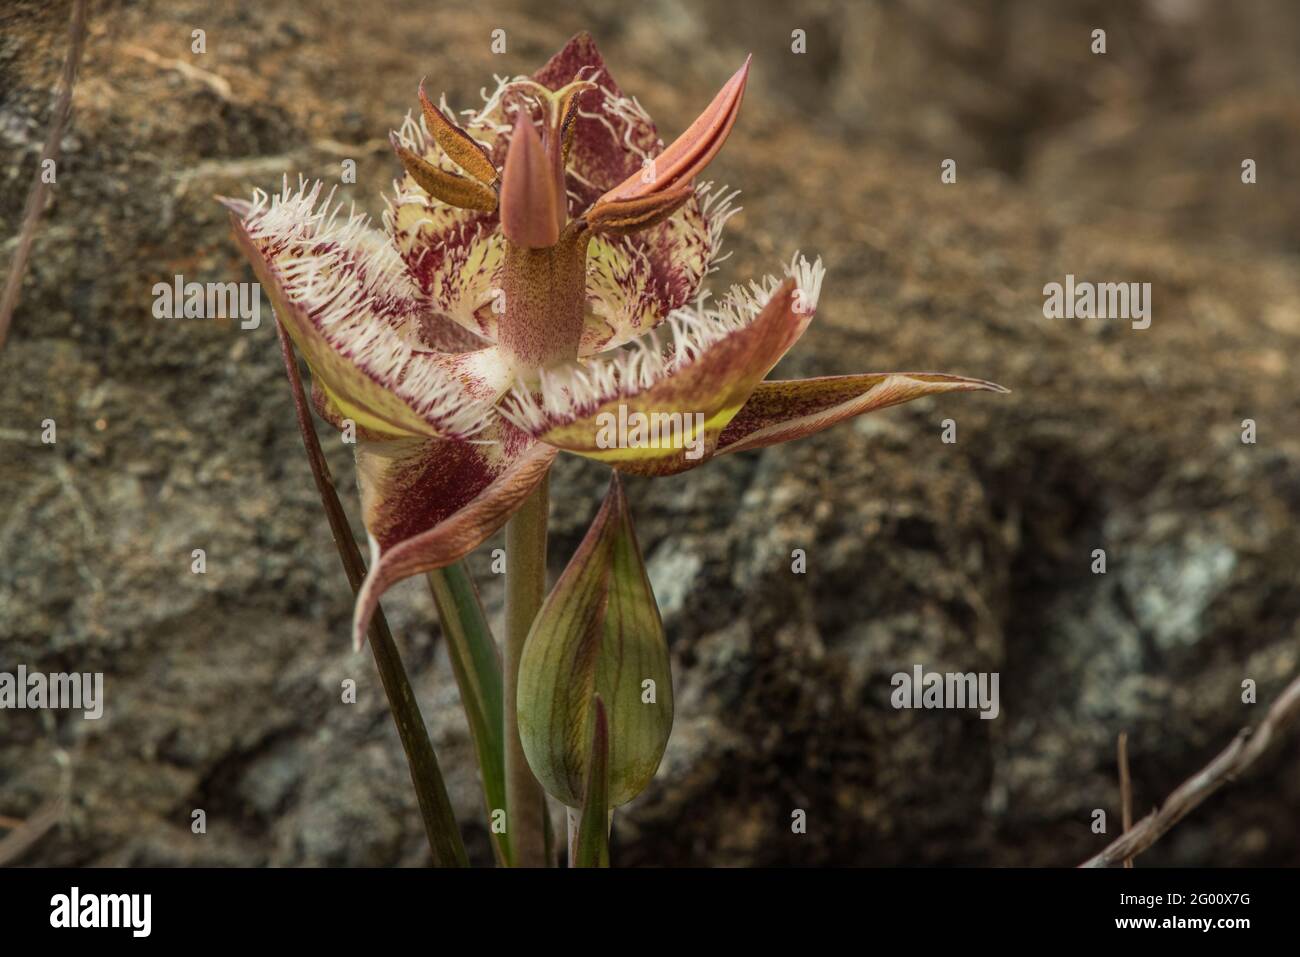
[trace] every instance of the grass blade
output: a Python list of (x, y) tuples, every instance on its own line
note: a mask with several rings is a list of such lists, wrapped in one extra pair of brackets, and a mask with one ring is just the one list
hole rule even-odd
[(474, 584), (462, 561), (430, 572), (427, 577), (437, 609), (478, 759), (492, 840), (498, 863), (505, 867), (513, 864), (508, 834), (498, 834), (491, 828), (494, 812), (506, 810), (506, 790), (504, 764), (503, 685), (501, 658)]

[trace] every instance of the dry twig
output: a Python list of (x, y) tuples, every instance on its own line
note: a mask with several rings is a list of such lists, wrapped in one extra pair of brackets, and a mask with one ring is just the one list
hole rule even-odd
[(147, 48), (132, 44), (121, 47), (121, 52), (158, 68), (175, 72), (189, 80), (200, 83), (210, 89), (220, 98), (228, 102), (234, 102), (233, 90), (228, 80), (221, 76), (180, 59), (164, 57)]
[[(1123, 833), (1129, 832), (1132, 828), (1132, 791), (1127, 749), (1127, 732), (1121, 732), (1118, 737), (1117, 746), (1117, 758), (1119, 769), (1122, 813), (1122, 823)], [(1133, 867), (1133, 860), (1131, 856), (1124, 859), (1124, 866), (1127, 870)]]
[(57, 162), (62, 138), (71, 110), (72, 93), (84, 46), (86, 19), (86, 0), (75, 0), (72, 11), (68, 52), (65, 62), (50, 128), (33, 183), (29, 191), (22, 216), (18, 241), (0, 300), (0, 350), (4, 346), (11, 320), (19, 299), (21, 287), (34, 241), (36, 228), (44, 207), (49, 184), (44, 181), (44, 161), (51, 158)]
[(1243, 728), (1228, 746), (1203, 768), (1174, 790), (1159, 807), (1099, 853), (1083, 863), (1081, 867), (1106, 867), (1134, 857), (1146, 850), (1185, 816), (1225, 784), (1234, 780), (1258, 760), (1300, 714), (1300, 675), (1284, 689), (1257, 728)]
[(17, 822), (13, 830), (0, 841), (0, 866), (5, 866), (17, 860), (33, 846), (62, 819), (65, 808), (65, 801), (60, 797), (49, 801), (39, 808), (24, 821)]

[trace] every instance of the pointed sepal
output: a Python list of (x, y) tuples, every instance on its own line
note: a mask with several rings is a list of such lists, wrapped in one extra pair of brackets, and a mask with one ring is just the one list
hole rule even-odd
[(926, 396), (959, 391), (986, 391), (1005, 394), (1008, 389), (985, 380), (949, 374), (926, 372), (896, 372), (820, 377), (807, 379), (763, 382), (756, 388), (740, 411), (721, 433), (715, 455), (760, 448), (796, 439), (819, 432), (849, 418), (901, 404)]
[(358, 441), (355, 450), (357, 477), (371, 550), (370, 567), (354, 606), (353, 639), (358, 649), (364, 640), (368, 624), (384, 592), (400, 580), (454, 563), (500, 529), (546, 475), (556, 451), (526, 439), (507, 425), (497, 424), (484, 431), (482, 441), (406, 440)]

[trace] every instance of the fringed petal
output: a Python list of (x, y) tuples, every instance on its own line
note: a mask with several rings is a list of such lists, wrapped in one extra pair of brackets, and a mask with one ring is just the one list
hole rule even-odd
[(321, 183), (290, 188), (286, 179), (283, 191), (271, 198), (259, 191), (252, 202), (228, 201), (235, 237), (272, 301), (278, 320), (284, 325), (313, 371), (314, 388), (334, 411), (374, 434), (468, 438), (484, 427), (491, 414), (491, 403), (469, 392), (456, 368), (466, 361), (420, 348), (410, 332), (419, 326), (428, 309), (384, 235), (369, 228), (367, 218), (356, 213), (343, 218), (328, 196), (321, 200)]
[(723, 229), (728, 219), (740, 210), (732, 204), (736, 194), (706, 183), (698, 185), (693, 196), (667, 220), (630, 236), (597, 236), (589, 245), (587, 285), (588, 305), (580, 352), (584, 357), (618, 347), (653, 330), (671, 313), (698, 298), (703, 281), (721, 260)]
[[(460, 208), (433, 198), (408, 171), (395, 184), (395, 192), (384, 215), (384, 223), (417, 288), (430, 301), (432, 322), (454, 323), (480, 339), (495, 341), (496, 314), (500, 312), (499, 273), (505, 253), (498, 212)], [(428, 165), (451, 175), (459, 175), (457, 163), (439, 147), (427, 130), (424, 119), (408, 116), (401, 129), (393, 134), (395, 142)], [(473, 117), (464, 129), (486, 148), (496, 150), (498, 141), (505, 142), (490, 115), (477, 123)]]
[(718, 308), (679, 311), (669, 318), (671, 343), (654, 333), (614, 357), (602, 356), (557, 372), (545, 371), (534, 388), (518, 384), (499, 406), (503, 415), (546, 443), (641, 474), (670, 474), (694, 467), (713, 453), (720, 435), (760, 381), (803, 332), (813, 315), (824, 271), (819, 259), (814, 265), (797, 256), (784, 283), (771, 278), (746, 290), (735, 287)]

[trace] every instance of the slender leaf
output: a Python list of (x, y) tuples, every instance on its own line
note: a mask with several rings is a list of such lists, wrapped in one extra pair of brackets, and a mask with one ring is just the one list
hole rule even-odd
[(473, 582), (462, 561), (429, 573), (427, 577), (438, 612), (471, 735), (475, 745), (494, 850), (499, 864), (510, 867), (512, 861), (509, 834), (496, 833), (493, 827), (495, 813), (507, 808), (504, 763), (503, 693), (501, 657)]
[(609, 808), (608, 802), (609, 792), (608, 767), (609, 732), (607, 715), (601, 698), (599, 694), (594, 696), (592, 742), (587, 768), (587, 781), (581, 817), (578, 828), (574, 867), (610, 867), (608, 842)]

